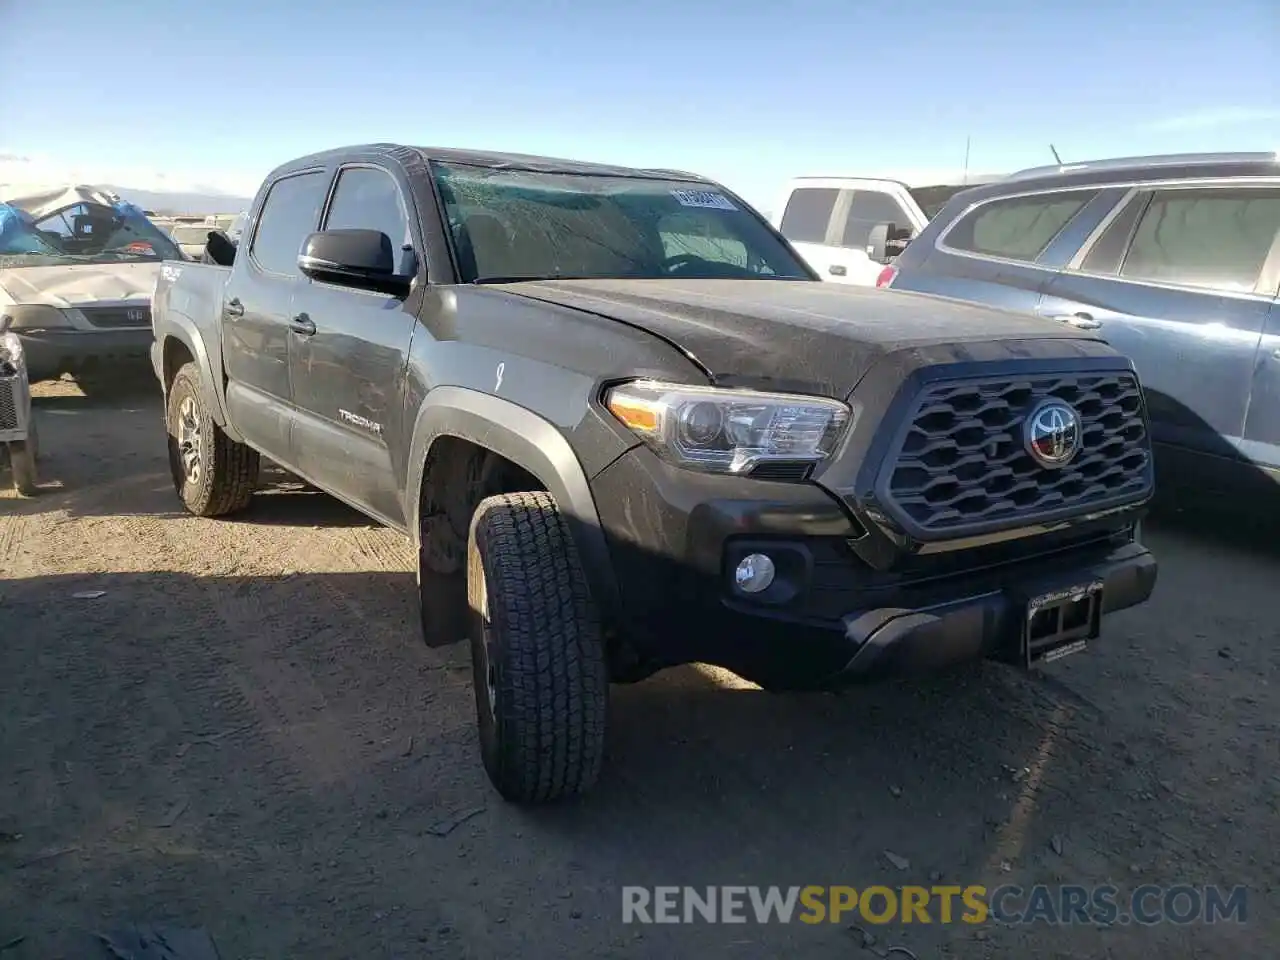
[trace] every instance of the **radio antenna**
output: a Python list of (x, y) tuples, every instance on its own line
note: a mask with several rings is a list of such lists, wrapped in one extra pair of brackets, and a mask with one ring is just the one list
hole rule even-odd
[(1064, 164), (1054, 145), (1050, 142), (1049, 147), (1056, 161), (1059, 166), (1064, 166)]

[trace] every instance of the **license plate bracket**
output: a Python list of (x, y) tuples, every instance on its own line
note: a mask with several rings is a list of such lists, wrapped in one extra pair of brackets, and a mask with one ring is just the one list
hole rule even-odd
[(1097, 638), (1100, 634), (1103, 582), (1093, 581), (1033, 596), (1027, 601), (1021, 631), (1021, 660), (1025, 668), (1049, 663), (1087, 648), (1088, 642)]

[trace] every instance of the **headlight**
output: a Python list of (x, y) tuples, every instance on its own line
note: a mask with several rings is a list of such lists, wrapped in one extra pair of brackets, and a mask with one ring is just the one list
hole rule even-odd
[(68, 316), (62, 309), (50, 306), (31, 304), (19, 304), (5, 307), (5, 311), (11, 318), (10, 329), (16, 331), (28, 331), (52, 328), (65, 328), (73, 325)]
[(681, 466), (716, 473), (745, 474), (764, 461), (820, 462), (832, 453), (854, 415), (848, 406), (840, 401), (816, 397), (674, 384), (640, 380), (610, 388), (604, 402), (613, 415), (645, 441), (658, 455)]
[(0, 375), (13, 375), (4, 373), (8, 367), (18, 368), (22, 366), (23, 350), (21, 342), (17, 336), (11, 333), (2, 333), (0, 337)]

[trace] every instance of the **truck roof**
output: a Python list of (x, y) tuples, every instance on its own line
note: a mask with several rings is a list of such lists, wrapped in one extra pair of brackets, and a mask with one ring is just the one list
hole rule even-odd
[(383, 157), (404, 162), (413, 159), (469, 164), (494, 168), (540, 172), (672, 180), (676, 179), (702, 183), (715, 183), (709, 179), (696, 174), (666, 169), (638, 168), (525, 154), (455, 148), (412, 146), (382, 142), (335, 148), (291, 160), (272, 171), (271, 178), (291, 171), (325, 164), (333, 160), (357, 157)]

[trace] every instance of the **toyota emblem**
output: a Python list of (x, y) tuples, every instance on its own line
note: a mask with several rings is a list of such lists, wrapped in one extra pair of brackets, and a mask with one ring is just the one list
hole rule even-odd
[(1046, 468), (1059, 468), (1069, 464), (1079, 451), (1082, 441), (1082, 424), (1078, 412), (1070, 405), (1058, 399), (1048, 399), (1039, 404), (1024, 422), (1024, 441), (1026, 449), (1037, 463)]

